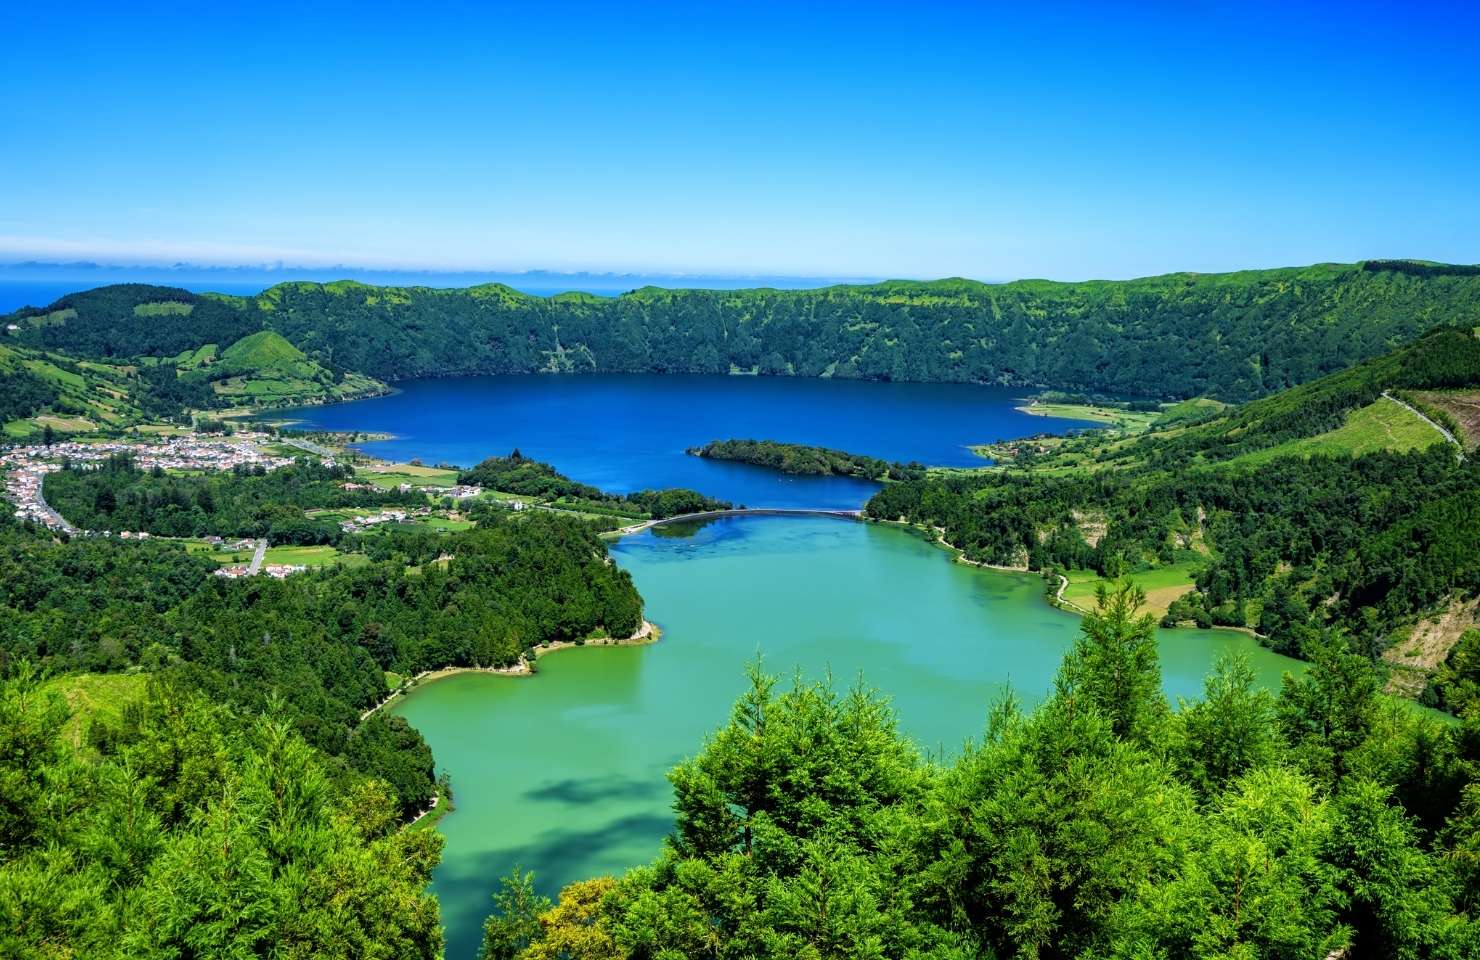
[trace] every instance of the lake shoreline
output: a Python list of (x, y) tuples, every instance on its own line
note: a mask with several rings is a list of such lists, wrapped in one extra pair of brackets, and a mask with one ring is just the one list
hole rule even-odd
[(538, 672), (535, 663), (542, 657), (562, 650), (601, 646), (610, 647), (652, 645), (660, 639), (663, 630), (650, 620), (643, 619), (641, 626), (631, 636), (623, 638), (594, 638), (582, 641), (556, 641), (536, 646), (532, 649), (533, 663), (529, 657), (521, 656), (515, 664), (497, 667), (465, 666), (450, 666), (423, 671), (404, 681), (381, 700), (361, 714), (361, 723), (399, 698), (437, 681), (461, 674), (480, 674), (514, 678), (535, 676)]

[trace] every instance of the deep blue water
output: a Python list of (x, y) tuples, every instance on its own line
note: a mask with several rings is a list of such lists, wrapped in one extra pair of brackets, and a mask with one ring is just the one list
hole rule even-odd
[(501, 377), (457, 377), (403, 382), (395, 395), (300, 411), (294, 414), (310, 428), (393, 433), (395, 439), (363, 445), (367, 452), (398, 461), (414, 458), (463, 466), (519, 448), (524, 455), (551, 463), (572, 478), (614, 492), (681, 486), (750, 506), (857, 508), (877, 489), (874, 483), (847, 478), (794, 477), (747, 465), (706, 460), (685, 454), (685, 449), (714, 439), (755, 438), (820, 445), (895, 460), (954, 466), (983, 465), (967, 445), (1081, 427), (1083, 422), (1032, 416), (1014, 410), (1022, 391), (965, 384), (889, 383), (817, 379), (688, 375), (524, 375)]
[[(144, 277), (144, 278), (57, 280), (0, 280), (0, 316), (26, 306), (45, 307), (67, 294), (110, 284), (124, 282), (142, 282), (179, 287), (197, 293), (215, 292), (241, 296), (255, 295), (279, 280), (246, 281), (210, 279), (203, 280)], [(564, 292), (567, 288), (521, 286), (516, 288), (533, 295), (548, 296)], [(614, 296), (618, 291), (598, 290), (592, 292), (602, 296)]]
[(195, 281), (158, 281), (154, 280), (132, 281), (104, 279), (82, 279), (78, 280), (0, 280), (0, 314), (5, 314), (26, 306), (45, 307), (67, 294), (119, 282), (148, 282), (183, 288), (195, 293), (214, 292), (245, 296), (258, 293), (270, 284), (259, 282), (222, 281), (199, 282)]

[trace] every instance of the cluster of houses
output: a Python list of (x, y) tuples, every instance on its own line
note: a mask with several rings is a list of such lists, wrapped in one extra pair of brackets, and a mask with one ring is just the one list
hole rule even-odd
[(250, 467), (260, 466), (269, 470), (292, 464), (291, 458), (266, 453), (257, 445), (269, 439), (265, 434), (239, 433), (228, 439), (195, 434), (164, 438), (154, 441), (101, 440), (90, 442), (64, 441), (47, 445), (35, 444), (13, 447), (0, 457), (0, 464), (19, 465), (47, 462), (97, 463), (116, 455), (127, 455), (141, 469), (229, 470), (239, 466)]
[(340, 523), (340, 528), (346, 532), (356, 532), (376, 525), (393, 522), (403, 522), (412, 516), (424, 516), (430, 513), (430, 508), (423, 507), (409, 510), (396, 508), (388, 508), (376, 513), (364, 516), (348, 518)]
[(433, 487), (421, 487), (422, 491), (441, 497), (448, 497), (459, 500), (475, 498), (483, 494), (483, 489), (477, 485), (456, 485), (449, 488)]
[(211, 550), (219, 552), (236, 551), (250, 551), (255, 549), (255, 541), (249, 538), (227, 538), (213, 535), (201, 538)]
[[(255, 443), (268, 439), (264, 434), (245, 433), (228, 440), (195, 435), (167, 438), (154, 442), (107, 440), (87, 443), (72, 441), (14, 446), (0, 453), (0, 470), (5, 472), (5, 495), (15, 506), (15, 517), (39, 523), (57, 531), (72, 534), (81, 533), (47, 504), (42, 493), (45, 474), (60, 469), (63, 463), (98, 464), (115, 455), (128, 455), (140, 469), (227, 470), (242, 466), (272, 470), (292, 463), (292, 459), (265, 454)], [(148, 537), (145, 533), (122, 533), (124, 539), (141, 539)]]
[[(284, 564), (263, 564), (259, 572), (276, 579), (283, 579), (289, 575), (306, 571), (306, 565)], [(221, 567), (214, 571), (216, 576), (231, 579), (235, 579), (251, 575), (251, 569), (249, 564), (235, 564)]]
[(42, 494), (42, 486), (46, 473), (59, 468), (54, 464), (35, 463), (9, 464), (4, 457), (0, 457), (0, 463), (9, 467), (5, 476), (5, 495), (16, 507), (14, 514), (17, 519), (39, 523), (55, 530), (69, 534), (79, 532), (46, 503)]

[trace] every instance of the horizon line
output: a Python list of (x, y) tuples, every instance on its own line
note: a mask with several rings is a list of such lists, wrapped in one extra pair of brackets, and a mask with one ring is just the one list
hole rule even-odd
[[(636, 286), (657, 285), (650, 281), (720, 281), (730, 285), (749, 280), (764, 288), (778, 282), (787, 287), (850, 285), (866, 285), (894, 281), (917, 282), (964, 280), (990, 285), (1035, 280), (1064, 283), (1125, 281), (1177, 275), (1214, 275), (1265, 270), (1303, 269), (1387, 261), (1456, 266), (1474, 265), (1430, 260), (1426, 258), (1384, 256), (1345, 260), (1318, 260), (1304, 263), (1239, 267), (1226, 270), (1172, 270), (1124, 278), (1090, 277), (1068, 280), (1039, 276), (982, 278), (959, 275), (918, 276), (900, 275), (880, 276), (741, 271), (664, 271), (529, 268), (522, 270), (500, 269), (358, 266), (344, 262), (321, 267), (283, 262), (220, 264), (180, 261), (169, 263), (106, 262), (88, 259), (70, 260), (0, 260), (0, 273), (30, 271), (52, 274), (56, 280), (129, 282), (105, 277), (63, 276), (64, 271), (156, 275), (157, 279), (137, 281), (164, 283), (170, 274), (197, 274), (225, 279), (238, 274), (244, 279), (282, 275), (284, 279), (323, 283), (356, 280), (356, 276), (463, 279), (485, 277), (484, 283), (539, 280), (649, 281)], [(632, 284), (618, 283), (609, 289), (633, 289)], [(51, 277), (29, 278), (31, 282), (44, 282)]]

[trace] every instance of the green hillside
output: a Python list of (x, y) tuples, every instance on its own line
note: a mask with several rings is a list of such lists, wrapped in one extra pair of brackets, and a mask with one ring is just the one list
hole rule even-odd
[(1472, 328), (1442, 327), (1401, 348), (1336, 374), (1186, 424), (1158, 425), (1135, 437), (1087, 435), (1060, 441), (1027, 440), (993, 447), (1001, 466), (972, 471), (952, 471), (888, 485), (872, 498), (865, 511), (876, 519), (903, 520), (943, 532), (943, 538), (973, 561), (1051, 572), (1066, 579), (1061, 597), (1071, 605), (1087, 609), (1096, 587), (1127, 575), (1147, 592), (1146, 608), (1169, 621), (1253, 628), (1279, 651), (1298, 655), (1333, 627), (1348, 631), (1370, 656), (1407, 641), (1415, 622), (1467, 603), (1480, 592), (1474, 545), (1480, 542), (1480, 464), (1462, 457), (1463, 425), (1448, 418), (1459, 437), (1448, 439), (1441, 423), (1401, 399), (1408, 391), (1457, 403), (1480, 392), (1480, 339)]
[(246, 336), (228, 346), (214, 362), (204, 364), (185, 373), (186, 378), (208, 381), (218, 401), (227, 404), (278, 405), (332, 401), (384, 392), (384, 385), (368, 377), (353, 373), (336, 374), (311, 359), (276, 332), (264, 330)]
[[(1066, 469), (1175, 468), (1225, 462), (1253, 465), (1285, 454), (1344, 453), (1357, 455), (1383, 449), (1403, 452), (1446, 440), (1440, 431), (1386, 393), (1407, 395), (1416, 391), (1460, 391), (1480, 385), (1480, 337), (1469, 327), (1440, 327), (1394, 351), (1339, 372), (1221, 412), (1203, 405), (1202, 418), (1162, 416), (1149, 432), (1130, 439), (1107, 441), (1092, 436), (1062, 443), (1050, 454), (1024, 460), (1038, 470)], [(1191, 412), (1184, 404), (1169, 409), (1168, 413)]]
[(969, 280), (907, 281), (805, 290), (670, 290), (648, 287), (614, 298), (568, 295), (536, 298), (497, 284), (460, 289), (378, 287), (354, 282), (281, 284), (248, 299), (141, 285), (104, 287), (11, 315), (26, 343), (92, 356), (175, 356), (211, 343), (228, 345), (263, 329), (276, 331), (320, 365), (388, 380), (437, 374), (570, 371), (746, 373), (897, 380), (987, 382), (1172, 399), (1200, 396), (1239, 402), (1303, 383), (1383, 353), (1439, 323), (1480, 324), (1480, 269), (1400, 261), (1377, 261), (1207, 275), (1183, 273), (1128, 281), (978, 283)]
[(298, 369), (306, 359), (305, 354), (279, 335), (270, 331), (261, 331), (242, 338), (222, 352), (217, 362), (220, 366), (233, 371), (244, 370), (249, 371), (261, 369)]
[(60, 433), (124, 426), (143, 419), (149, 396), (149, 385), (129, 367), (75, 359), (43, 351), (0, 345), (0, 426), (5, 437), (19, 439), (43, 432), (47, 426)]
[(142, 284), (115, 284), (64, 296), (48, 307), (22, 309), (6, 319), (21, 329), (14, 335), (27, 345), (95, 357), (168, 357), (209, 344), (231, 343), (262, 328), (261, 320), (238, 298), (194, 294), (184, 289)]

